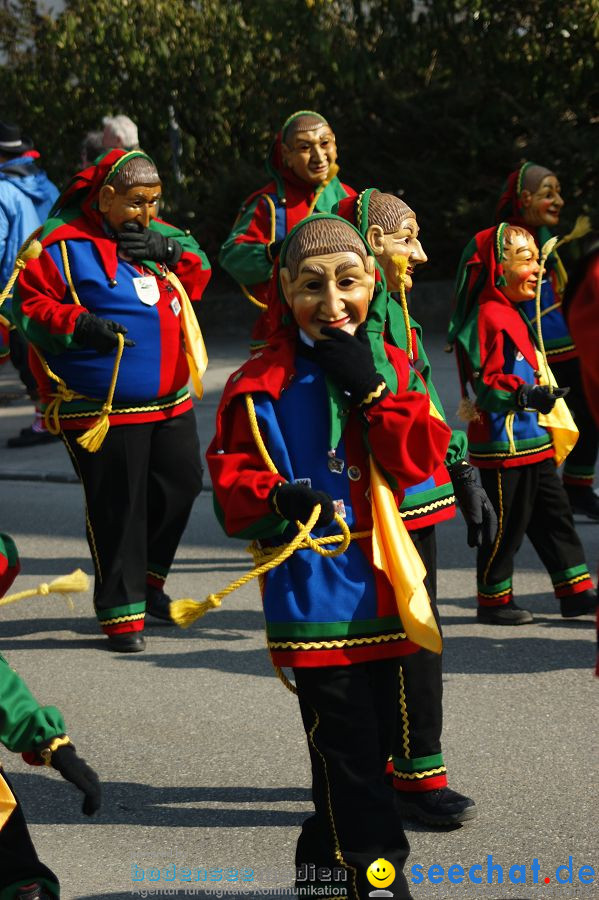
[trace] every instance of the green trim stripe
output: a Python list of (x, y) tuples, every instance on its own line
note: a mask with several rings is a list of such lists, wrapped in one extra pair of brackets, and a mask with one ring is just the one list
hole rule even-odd
[(110, 619), (141, 614), (145, 613), (145, 600), (142, 602), (122, 605), (106, 609), (96, 610), (100, 623)]
[(582, 564), (577, 566), (553, 573), (550, 573), (551, 580), (554, 585), (577, 578), (581, 576), (589, 575), (587, 564)]
[(398, 772), (409, 773), (418, 772), (429, 769), (434, 768), (444, 767), (444, 762), (442, 753), (438, 753), (423, 757), (409, 759), (393, 756), (393, 763), (394, 767)]
[(499, 594), (507, 590), (510, 590), (512, 586), (512, 578), (508, 578), (494, 585), (489, 585), (482, 581), (478, 581), (478, 592), (487, 595), (492, 596), (495, 594)]
[(399, 630), (403, 628), (399, 617), (392, 616), (374, 619), (345, 622), (337, 622), (315, 623), (309, 622), (267, 623), (267, 631), (268, 637), (274, 640), (282, 638), (293, 637), (294, 639), (327, 637), (343, 639), (345, 637), (353, 637), (371, 634), (380, 634)]

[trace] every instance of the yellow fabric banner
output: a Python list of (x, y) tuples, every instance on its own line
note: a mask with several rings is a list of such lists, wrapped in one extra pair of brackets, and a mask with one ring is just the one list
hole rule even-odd
[(10, 816), (16, 807), (16, 800), (0, 771), (0, 830), (4, 827)]
[(370, 457), (371, 496), (373, 523), (372, 542), (374, 565), (386, 574), (394, 590), (400, 617), (407, 636), (412, 642), (439, 655), (442, 650), (442, 640), (424, 583), (426, 570), (401, 518), (394, 495), (375, 461)]
[[(561, 465), (574, 447), (578, 439), (579, 432), (564, 398), (559, 398), (549, 414), (538, 414), (538, 421), (541, 426), (546, 428), (551, 432), (554, 448), (554, 458), (557, 466)], [(539, 380), (541, 384), (549, 384), (553, 387), (557, 387), (557, 383), (550, 368), (546, 365), (540, 352), (537, 349), (537, 368), (540, 373)]]
[(190, 370), (191, 380), (198, 399), (202, 399), (203, 391), (202, 379), (208, 364), (208, 357), (201, 330), (191, 302), (181, 282), (173, 272), (168, 272), (167, 279), (176, 289), (181, 300), (181, 323), (184, 335), (186, 354)]

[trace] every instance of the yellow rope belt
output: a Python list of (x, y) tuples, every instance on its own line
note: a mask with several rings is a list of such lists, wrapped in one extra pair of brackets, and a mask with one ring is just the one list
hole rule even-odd
[[(345, 521), (339, 514), (335, 513), (334, 518), (340, 529), (340, 534), (313, 538), (310, 533), (318, 520), (321, 510), (321, 504), (316, 504), (306, 524), (296, 520), (298, 532), (289, 543), (273, 547), (263, 547), (257, 542), (253, 542), (248, 549), (254, 559), (255, 567), (232, 582), (219, 592), (211, 593), (204, 601), (198, 602), (191, 599), (183, 599), (172, 601), (170, 607), (171, 618), (182, 627), (187, 627), (210, 610), (221, 606), (223, 598), (257, 577), (262, 585), (263, 576), (289, 558), (298, 550), (309, 549), (324, 557), (337, 557), (346, 551), (352, 540), (371, 537), (371, 530), (351, 533)], [(245, 394), (245, 402), (253, 438), (264, 462), (271, 473), (279, 475), (278, 471), (265, 445), (260, 432), (253, 401), (250, 394)], [(289, 690), (295, 693), (295, 689), (278, 666), (273, 664), (277, 675)], [(326, 545), (340, 545), (326, 550)]]

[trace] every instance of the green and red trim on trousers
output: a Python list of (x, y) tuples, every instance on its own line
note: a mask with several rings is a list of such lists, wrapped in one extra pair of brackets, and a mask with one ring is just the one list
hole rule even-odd
[(442, 753), (437, 753), (432, 755), (407, 759), (394, 756), (389, 760), (386, 768), (387, 774), (392, 776), (394, 788), (400, 791), (411, 792), (425, 792), (448, 787), (447, 772), (444, 762)]
[[(146, 605), (145, 598), (142, 602), (131, 604), (125, 604), (102, 610), (97, 610), (98, 620), (103, 632), (108, 635), (138, 632), (143, 631)], [(147, 587), (152, 587), (162, 590), (168, 574), (168, 570), (155, 564), (151, 564), (146, 576)]]
[(567, 460), (563, 472), (563, 483), (567, 485), (586, 488), (592, 488), (594, 481), (594, 477), (595, 473), (594, 466), (581, 466), (569, 465)]
[[(550, 574), (556, 598), (560, 599), (576, 595), (585, 591), (595, 589), (586, 565), (579, 565), (571, 568)], [(505, 605), (513, 599), (512, 584), (512, 577), (493, 585), (478, 582), (478, 605), (485, 607), (496, 607)]]

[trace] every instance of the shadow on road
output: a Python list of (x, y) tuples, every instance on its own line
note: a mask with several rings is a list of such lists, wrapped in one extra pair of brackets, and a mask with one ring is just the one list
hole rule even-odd
[[(224, 787), (209, 786), (161, 787), (145, 784), (125, 782), (103, 782), (103, 804), (100, 813), (88, 819), (80, 813), (80, 794), (60, 779), (20, 773), (11, 773), (10, 778), (22, 804), (28, 821), (32, 824), (76, 824), (91, 827), (98, 825), (134, 825), (164, 827), (248, 828), (255, 827), (295, 827), (300, 825), (311, 811), (311, 793), (308, 787), (256, 787), (252, 786)], [(277, 809), (276, 804), (302, 804), (304, 809)]]

